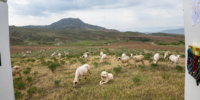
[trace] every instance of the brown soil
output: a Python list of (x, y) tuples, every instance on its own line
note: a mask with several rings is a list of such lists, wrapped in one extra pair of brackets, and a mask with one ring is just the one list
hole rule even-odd
[(27, 51), (38, 51), (42, 49), (47, 49), (49, 48), (54, 49), (59, 48), (74, 47), (96, 47), (111, 48), (118, 48), (124, 46), (127, 48), (134, 49), (155, 49), (170, 50), (179, 50), (184, 51), (185, 49), (186, 48), (176, 47), (170, 47), (157, 45), (153, 45), (149, 43), (143, 42), (119, 42), (121, 43), (116, 43), (106, 46), (10, 46), (10, 49), (11, 53), (19, 53)]

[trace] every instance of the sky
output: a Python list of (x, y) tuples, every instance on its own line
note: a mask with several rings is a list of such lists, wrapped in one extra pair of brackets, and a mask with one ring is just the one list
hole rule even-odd
[(79, 18), (84, 22), (89, 24), (96, 25), (110, 29), (116, 29), (120, 31), (128, 31), (151, 32), (156, 32), (161, 31), (167, 29), (174, 29), (183, 27), (183, 7), (182, 0), (8, 0), (9, 14), (9, 25), (21, 26), (30, 25), (49, 25), (63, 18)]

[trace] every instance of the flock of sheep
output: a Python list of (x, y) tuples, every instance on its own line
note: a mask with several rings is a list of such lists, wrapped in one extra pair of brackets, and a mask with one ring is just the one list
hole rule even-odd
[[(75, 77), (73, 81), (73, 86), (75, 86), (79, 83), (77, 82), (82, 80), (80, 79), (83, 77), (85, 77), (86, 80), (86, 78), (90, 73), (90, 66), (88, 64), (84, 64), (83, 66), (77, 68), (75, 73)], [(131, 55), (130, 53), (130, 58), (125, 53), (123, 53), (121, 57), (118, 57), (118, 61), (120, 60), (122, 64), (126, 64), (126, 63), (128, 64), (129, 63), (129, 59), (131, 58), (133, 61), (135, 67), (137, 62), (142, 62), (143, 66), (144, 66), (144, 56), (142, 55), (135, 55), (135, 57), (132, 53)], [(168, 59), (169, 60), (169, 64), (172, 63), (179, 64), (180, 60), (180, 55), (174, 56), (176, 55), (169, 55), (169, 53), (167, 52), (165, 52), (164, 57), (164, 59)], [(108, 81), (113, 79), (113, 75), (112, 73), (108, 73), (105, 71), (104, 70), (101, 74), (101, 78), (102, 80), (100, 81), (100, 85), (102, 85), (108, 82)], [(22, 71), (21, 67), (19, 66), (14, 66), (12, 69), (13, 76), (17, 74), (19, 74), (19, 76), (21, 76), (20, 72)], [(159, 53), (156, 53), (153, 58), (154, 58), (154, 63), (157, 64), (158, 64), (160, 56)], [(100, 62), (101, 64), (106, 58), (108, 56), (101, 51), (100, 54), (101, 57)], [(90, 54), (89, 52), (85, 52), (82, 57), (85, 61), (86, 61)], [(55, 56), (55, 55), (58, 51), (57, 49), (57, 51), (52, 53), (51, 56), (51, 57)], [(69, 53), (64, 51), (65, 56), (69, 55)], [(61, 57), (61, 53), (58, 53), (59, 60)], [(26, 54), (30, 54), (31, 52), (32, 51), (27, 51)], [(23, 57), (24, 56), (24, 52), (22, 52)], [(40, 50), (40, 52), (43, 52), (43, 50)], [(47, 49), (50, 50), (50, 49), (51, 48)]]

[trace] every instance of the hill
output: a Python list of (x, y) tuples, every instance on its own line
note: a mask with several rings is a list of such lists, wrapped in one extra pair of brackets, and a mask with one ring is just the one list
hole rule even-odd
[(50, 29), (63, 30), (74, 29), (78, 29), (93, 30), (105, 31), (110, 32), (119, 32), (118, 30), (110, 29), (106, 29), (106, 28), (94, 25), (92, 25), (85, 23), (81, 20), (78, 18), (65, 18), (63, 19), (62, 19), (49, 25), (45, 25), (43, 26), (39, 25), (33, 26), (35, 25), (22, 26), (25, 28), (31, 28), (46, 29)]
[(163, 33), (167, 33), (176, 34), (180, 34), (184, 35), (184, 28), (179, 28), (181, 29), (172, 29), (160, 31)]

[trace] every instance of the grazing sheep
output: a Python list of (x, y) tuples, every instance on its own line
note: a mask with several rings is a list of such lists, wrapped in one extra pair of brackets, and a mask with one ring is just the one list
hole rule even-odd
[(57, 53), (55, 52), (51, 54), (51, 58), (52, 57)]
[(106, 83), (111, 80), (113, 80), (113, 74), (112, 73), (108, 73), (105, 71), (104, 70), (101, 74), (101, 79), (103, 80), (100, 81), (100, 85), (102, 85)]
[(64, 51), (65, 56), (69, 55), (68, 51), (67, 53)]
[(78, 83), (78, 81), (81, 81), (81, 79), (84, 75), (86, 80), (86, 76), (89, 74), (87, 73), (91, 74), (89, 70), (90, 68), (91, 67), (87, 64), (84, 64), (83, 66), (77, 68), (75, 75), (75, 79), (73, 80), (73, 84), (74, 88)]
[(165, 52), (164, 57), (164, 59), (168, 59), (169, 57), (169, 53), (167, 52)]
[(85, 54), (81, 57), (86, 61), (88, 56), (89, 55)]
[(142, 63), (144, 67), (144, 56), (142, 55), (138, 55), (134, 56), (132, 55), (133, 62), (136, 67), (136, 62), (142, 62)]
[(157, 64), (159, 59), (159, 53), (156, 53), (154, 56), (154, 64)]
[(101, 64), (103, 60), (105, 60), (107, 55), (105, 54), (103, 54), (100, 61)]
[(102, 50), (100, 53), (100, 56), (104, 55), (103, 54)]
[(126, 56), (122, 58), (120, 57), (119, 56), (117, 61), (121, 60), (122, 64), (122, 65), (126, 63), (128, 64), (129, 62), (129, 58), (130, 57)]
[(124, 52), (122, 55), (122, 58), (126, 56), (126, 54)]
[(60, 60), (61, 58), (61, 53), (58, 53), (58, 56)]
[(88, 57), (90, 55), (89, 52), (85, 52), (84, 55), (86, 54)]
[(28, 55), (24, 54), (23, 53), (22, 57), (26, 57)]
[(26, 51), (27, 54), (31, 54), (31, 51)]
[(171, 62), (173, 66), (173, 63), (178, 64), (179, 64), (180, 60), (180, 55), (174, 56), (176, 55), (170, 55), (169, 58), (169, 65)]
[(19, 75), (21, 78), (21, 73), (20, 73), (22, 70), (20, 66), (14, 66), (12, 69), (12, 75), (15, 76), (16, 74), (20, 74)]

